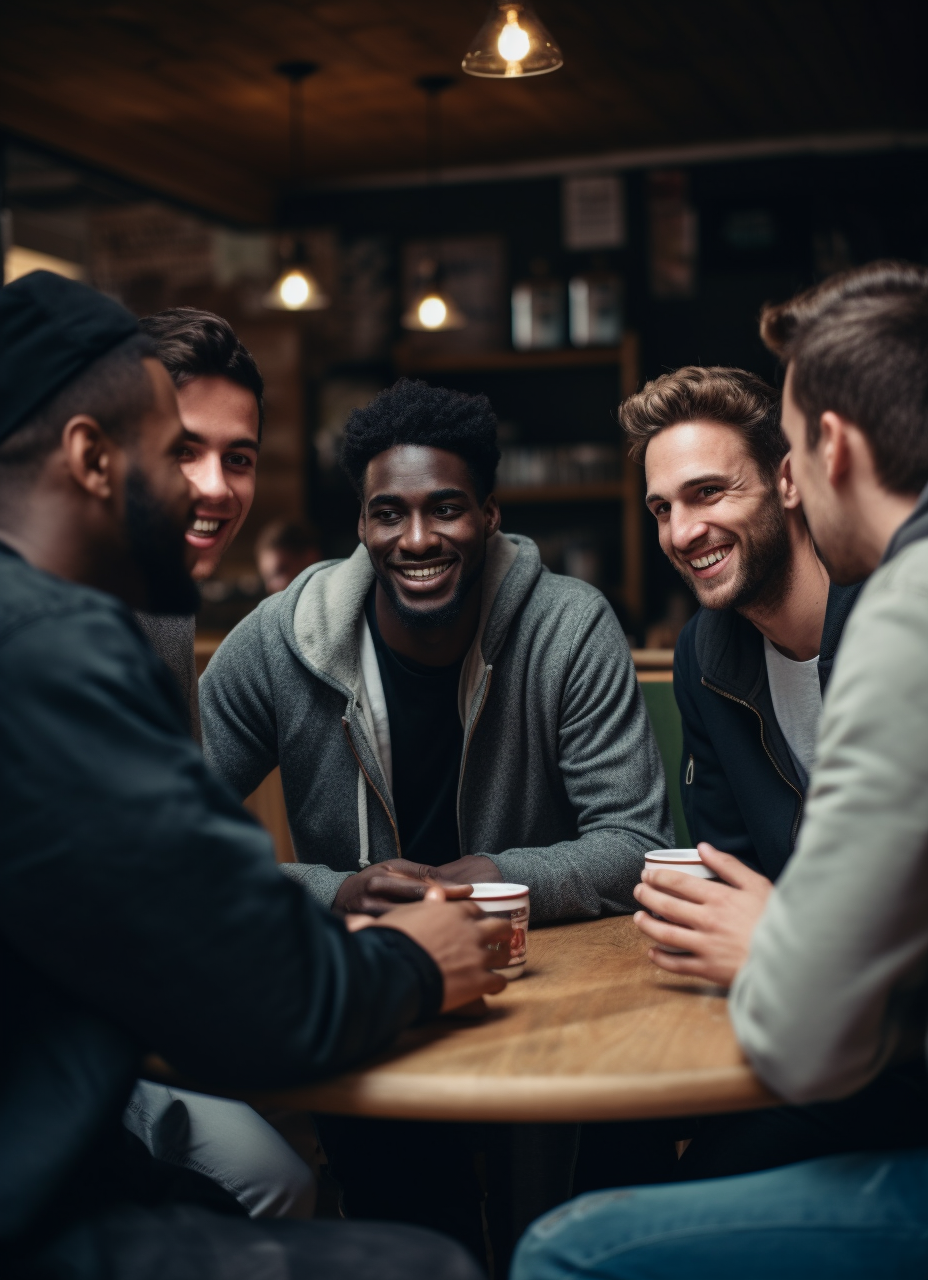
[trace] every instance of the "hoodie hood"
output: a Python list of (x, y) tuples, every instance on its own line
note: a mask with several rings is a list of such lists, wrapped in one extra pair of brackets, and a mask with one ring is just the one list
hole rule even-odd
[[(288, 646), (316, 676), (357, 700), (364, 689), (358, 630), (365, 599), (376, 577), (367, 550), (360, 544), (348, 559), (312, 566), (288, 588), (280, 610), (280, 626)], [(498, 533), (488, 540), (482, 586), (482, 602), (477, 634), (465, 660), (461, 688), (464, 705), (503, 644), (514, 616), (533, 588), (542, 569), (538, 549), (529, 538)]]

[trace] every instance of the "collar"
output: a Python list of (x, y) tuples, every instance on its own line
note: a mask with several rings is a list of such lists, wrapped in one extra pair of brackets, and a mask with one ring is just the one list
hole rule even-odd
[(920, 494), (915, 508), (911, 514), (898, 528), (889, 543), (880, 563), (885, 564), (906, 547), (914, 542), (928, 537), (928, 484)]

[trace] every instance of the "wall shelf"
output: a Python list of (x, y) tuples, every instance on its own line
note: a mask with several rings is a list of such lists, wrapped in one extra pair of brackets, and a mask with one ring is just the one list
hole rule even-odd
[(596, 502), (621, 500), (627, 497), (628, 490), (625, 480), (567, 484), (546, 484), (519, 486), (498, 486), (495, 492), (500, 504), (546, 503), (591, 501)]
[(637, 344), (633, 335), (629, 335), (620, 345), (615, 347), (529, 351), (504, 350), (477, 352), (428, 351), (419, 345), (398, 344), (394, 351), (394, 363), (398, 373), (453, 372), (508, 372), (574, 369), (597, 367), (622, 366), (631, 358), (637, 371)]

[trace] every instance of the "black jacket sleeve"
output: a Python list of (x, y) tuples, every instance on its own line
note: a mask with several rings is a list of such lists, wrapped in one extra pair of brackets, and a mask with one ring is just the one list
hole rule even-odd
[(270, 840), (205, 764), (197, 746), (185, 735), (182, 712), (168, 674), (121, 608), (84, 609), (68, 617), (40, 617), (6, 635), (0, 646), (0, 794), (5, 846), (0, 854), (0, 932), (6, 945), (62, 989), (191, 1076), (234, 1087), (274, 1087), (332, 1072), (383, 1046), (399, 1029), (436, 1012), (441, 1000), (441, 975), (424, 950), (395, 930), (370, 929), (350, 936), (336, 917), (318, 907), (276, 868)]
[(698, 663), (693, 648), (693, 629), (691, 625), (681, 636), (674, 655), (674, 693), (682, 718), (683, 744), (680, 778), (681, 796), (688, 827), (694, 842), (707, 841), (722, 851), (733, 854), (759, 871), (760, 866), (757, 854), (735, 794), (699, 710), (699, 703), (704, 692)]

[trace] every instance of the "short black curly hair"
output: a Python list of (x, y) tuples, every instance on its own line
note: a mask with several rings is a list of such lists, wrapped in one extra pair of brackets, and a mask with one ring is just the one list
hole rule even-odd
[(346, 425), (340, 460), (358, 495), (362, 496), (365, 471), (370, 461), (379, 454), (397, 445), (416, 445), (446, 450), (462, 457), (468, 465), (479, 502), (483, 503), (494, 488), (496, 469), (501, 455), (496, 442), (497, 419), (486, 395), (472, 395), (429, 385), (423, 381), (402, 378), (391, 387), (381, 392), (364, 408), (353, 410)]

